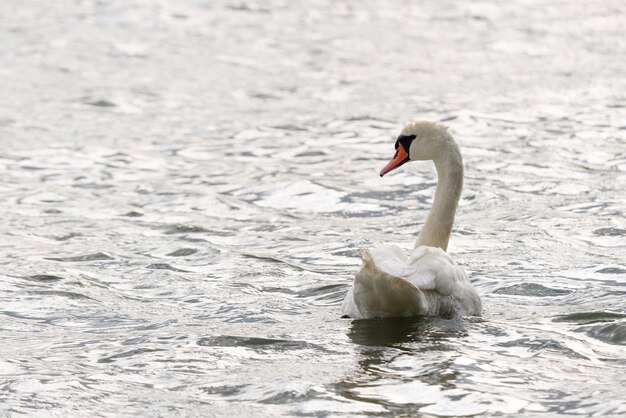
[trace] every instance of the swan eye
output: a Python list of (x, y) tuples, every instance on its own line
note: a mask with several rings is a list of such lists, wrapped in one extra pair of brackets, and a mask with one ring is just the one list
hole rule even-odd
[(397, 139), (396, 143), (395, 144), (395, 149), (397, 150), (399, 145), (402, 145), (405, 151), (408, 153), (410, 146), (412, 142), (416, 137), (416, 135), (400, 135)]

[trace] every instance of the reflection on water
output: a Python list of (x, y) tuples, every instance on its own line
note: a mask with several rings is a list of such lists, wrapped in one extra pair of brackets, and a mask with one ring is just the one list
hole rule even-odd
[[(248, 416), (477, 416), (618, 416), (626, 414), (626, 289), (626, 199), (626, 99), (624, 6), (616, 0), (574, 4), (557, 0), (531, 2), (363, 1), (299, 3), (276, 0), (147, 2), (64, 0), (56, 2), (0, 2), (3, 19), (0, 120), (0, 237), (0, 416), (77, 415), (76, 411), (97, 411), (104, 416), (175, 415)], [(393, 141), (404, 121), (417, 118), (446, 121), (463, 151), (466, 179), (450, 247), (451, 257), (465, 268), (485, 304), (482, 319), (419, 319), (352, 321), (340, 318), (340, 304), (360, 263), (360, 249), (381, 243), (411, 247), (434, 196), (435, 176), (431, 164), (411, 164), (380, 180), (377, 174), (392, 150)]]
[(448, 319), (415, 317), (413, 318), (389, 319), (358, 320), (352, 321), (348, 336), (353, 343), (364, 346), (381, 347), (402, 347), (405, 343), (443, 342), (450, 338), (459, 337), (465, 334), (465, 323), (459, 319)]
[[(391, 319), (360, 320), (352, 322), (348, 335), (353, 343), (362, 346), (358, 351), (358, 366), (355, 371), (336, 384), (336, 391), (347, 399), (386, 406), (389, 411), (397, 413), (414, 413), (437, 403), (453, 393), (459, 394), (456, 384), (458, 375), (453, 366), (458, 357), (450, 343), (455, 340), (462, 339), (467, 333), (464, 323), (461, 319), (449, 320), (433, 318), (406, 318), (397, 320)], [(473, 405), (460, 405), (455, 414), (464, 414)]]
[(400, 345), (407, 342), (415, 341), (419, 341), (426, 330), (428, 325), (434, 319), (426, 318), (404, 318), (400, 319), (384, 319), (362, 320), (356, 320), (352, 322), (348, 335), (352, 342), (363, 346), (384, 347), (392, 347)]

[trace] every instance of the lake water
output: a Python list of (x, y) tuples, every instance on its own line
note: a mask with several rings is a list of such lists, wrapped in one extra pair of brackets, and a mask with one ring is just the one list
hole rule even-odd
[[(626, 414), (626, 15), (622, 1), (409, 2), (405, 1), (128, 1), (65, 0), (46, 2), (9, 0), (1, 3), (0, 78), (0, 416), (303, 416), (617, 416)], [(384, 243), (411, 248), (431, 203), (437, 178), (431, 163), (412, 163), (381, 179), (377, 174), (393, 152), (393, 142), (405, 122), (416, 119), (445, 121), (464, 154), (466, 179), (448, 253), (467, 271), (485, 304), (481, 319), (342, 320), (339, 306), (360, 263), (360, 249)]]

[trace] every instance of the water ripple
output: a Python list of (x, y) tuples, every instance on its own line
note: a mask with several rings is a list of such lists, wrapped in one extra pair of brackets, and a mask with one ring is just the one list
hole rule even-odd
[[(95, 411), (102, 416), (534, 416), (621, 416), (626, 414), (625, 372), (626, 172), (626, 102), (624, 6), (616, 0), (577, 3), (548, 0), (536, 7), (528, 2), (349, 1), (287, 2), (278, 0), (145, 2), (83, 0), (76, 2), (0, 2), (4, 28), (0, 55), (8, 65), (1, 66), (0, 233), (0, 416), (77, 415), (77, 411)], [(465, 182), (449, 249), (454, 260), (466, 270), (485, 303), (482, 318), (351, 321), (340, 317), (340, 304), (359, 267), (361, 249), (382, 243), (411, 248), (432, 203), (437, 174), (431, 163), (410, 163), (382, 179), (377, 175), (393, 152), (393, 143), (404, 121), (417, 118), (444, 121), (458, 140), (464, 158)]]

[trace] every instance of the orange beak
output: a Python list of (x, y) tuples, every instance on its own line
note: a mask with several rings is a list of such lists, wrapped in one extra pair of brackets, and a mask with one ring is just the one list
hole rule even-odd
[(394, 156), (390, 161), (380, 172), (380, 176), (382, 176), (409, 161), (409, 155), (404, 149), (402, 145), (399, 145), (396, 152)]

